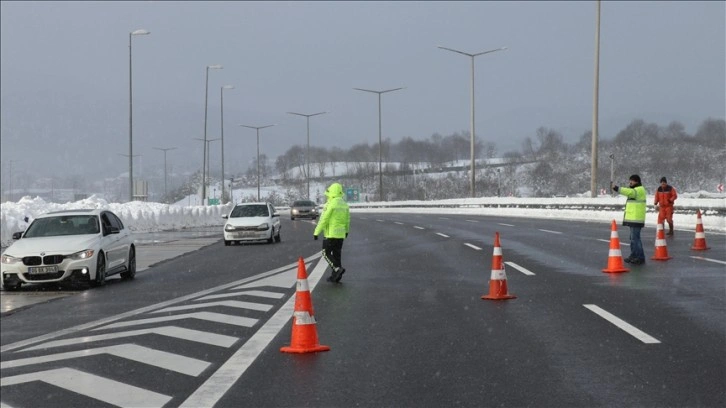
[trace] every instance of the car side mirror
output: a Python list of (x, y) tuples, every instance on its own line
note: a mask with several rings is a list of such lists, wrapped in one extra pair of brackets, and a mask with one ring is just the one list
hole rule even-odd
[(279, 213), (278, 212), (274, 212), (272, 216), (275, 217), (279, 217)]
[(223, 219), (228, 219), (228, 215), (226, 214), (225, 214), (221, 216)]
[(18, 240), (22, 238), (22, 236), (23, 232), (16, 232), (12, 234), (12, 239), (14, 240)]
[(108, 228), (108, 233), (111, 234), (119, 234), (120, 232), (121, 231), (117, 228), (112, 226)]

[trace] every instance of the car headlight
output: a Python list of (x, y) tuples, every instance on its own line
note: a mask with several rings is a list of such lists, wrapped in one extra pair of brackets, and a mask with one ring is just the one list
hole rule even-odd
[(1, 258), (2, 265), (3, 264), (14, 264), (20, 262), (22, 262), (22, 258), (19, 258), (4, 254), (3, 254)]
[(268, 223), (265, 223), (261, 224), (256, 228), (260, 231), (265, 231), (269, 229), (269, 225)]
[(68, 258), (75, 260), (82, 260), (91, 258), (94, 254), (96, 252), (92, 249), (88, 249), (69, 255)]
[(234, 226), (230, 224), (226, 224), (224, 228), (225, 231), (234, 231), (235, 229), (235, 227)]
[(292, 209), (292, 213), (295, 214), (299, 213), (298, 212), (298, 210), (296, 209)]

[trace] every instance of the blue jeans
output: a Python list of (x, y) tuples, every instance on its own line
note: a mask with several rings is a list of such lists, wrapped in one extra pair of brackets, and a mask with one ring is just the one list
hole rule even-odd
[(630, 257), (632, 258), (644, 260), (645, 258), (641, 238), (640, 236), (642, 227), (630, 226), (630, 239), (631, 253)]

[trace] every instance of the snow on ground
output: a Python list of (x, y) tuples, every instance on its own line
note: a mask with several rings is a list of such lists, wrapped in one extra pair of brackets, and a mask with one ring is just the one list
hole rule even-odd
[[(190, 205), (200, 201), (195, 195), (172, 205), (149, 202), (109, 203), (99, 197), (93, 196), (83, 200), (63, 204), (49, 203), (40, 198), (25, 197), (17, 202), (5, 202), (0, 205), (0, 246), (5, 247), (12, 243), (12, 233), (24, 230), (35, 217), (48, 212), (68, 209), (105, 208), (117, 214), (132, 232), (150, 232), (206, 226), (223, 226), (222, 215), (230, 212), (231, 204), (210, 206)], [(382, 212), (490, 215), (506, 217), (519, 217), (590, 221), (608, 223), (614, 219), (620, 224), (622, 217), (622, 210), (611, 211), (552, 209), (510, 208), (423, 208), (419, 207), (403, 208), (357, 208), (354, 203), (351, 207), (353, 212)], [(624, 204), (625, 198), (621, 196), (602, 196), (595, 198), (583, 197), (531, 198), (503, 197), (490, 197), (427, 201), (401, 201), (394, 204), (417, 205), (445, 204), (452, 205), (505, 204), (550, 204), (555, 205), (578, 204)], [(718, 194), (700, 192), (680, 194), (675, 206), (701, 208), (713, 208), (726, 209), (726, 198)], [(726, 233), (726, 216), (715, 216), (715, 212), (705, 211), (702, 218), (705, 231)], [(677, 229), (691, 229), (695, 231), (696, 219), (695, 215), (675, 213), (674, 222)], [(256, 195), (257, 189), (236, 189), (233, 196), (239, 201), (238, 197)], [(657, 213), (649, 212), (646, 218), (647, 225), (654, 226), (657, 221)], [(260, 193), (264, 197), (270, 190), (266, 188)], [(315, 191), (311, 185), (311, 194), (315, 195)], [(281, 215), (287, 215), (283, 207)], [(650, 195), (648, 204), (654, 199)], [(28, 216), (28, 222), (23, 220)]]

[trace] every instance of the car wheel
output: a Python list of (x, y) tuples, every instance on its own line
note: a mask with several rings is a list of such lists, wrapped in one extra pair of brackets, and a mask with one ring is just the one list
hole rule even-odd
[(228, 240), (224, 240), (225, 247), (226, 246), (230, 246), (232, 241)]
[(91, 281), (91, 286), (97, 287), (105, 285), (106, 275), (106, 265), (105, 258), (103, 253), (99, 253), (97, 260), (96, 273), (96, 279), (93, 281)]
[(280, 243), (281, 241), (281, 234), (280, 230), (278, 230), (277, 235), (275, 237), (275, 241), (276, 243)]
[(120, 276), (124, 279), (134, 279), (136, 272), (136, 267), (135, 248), (132, 247), (129, 252), (128, 267), (126, 271), (120, 273)]
[(294, 221), (296, 219), (293, 217), (289, 218)]

